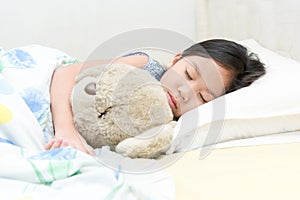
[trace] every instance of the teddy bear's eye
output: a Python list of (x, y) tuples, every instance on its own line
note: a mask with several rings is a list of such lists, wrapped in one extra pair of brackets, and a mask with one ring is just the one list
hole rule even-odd
[(96, 93), (96, 84), (94, 82), (90, 82), (92, 83), (87, 84), (84, 89), (87, 94), (91, 95), (95, 95)]

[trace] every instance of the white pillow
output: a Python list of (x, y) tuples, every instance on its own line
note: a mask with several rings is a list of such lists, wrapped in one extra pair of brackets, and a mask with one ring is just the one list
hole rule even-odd
[(211, 145), (221, 142), (239, 139), (286, 132), (300, 130), (300, 63), (294, 60), (281, 56), (276, 53), (261, 46), (253, 39), (238, 42), (246, 47), (252, 52), (256, 53), (266, 67), (267, 73), (262, 77), (250, 86), (226, 95), (189, 112), (183, 115), (178, 122), (172, 147), (169, 149), (169, 153), (183, 151), (189, 149), (193, 149), (204, 146)]

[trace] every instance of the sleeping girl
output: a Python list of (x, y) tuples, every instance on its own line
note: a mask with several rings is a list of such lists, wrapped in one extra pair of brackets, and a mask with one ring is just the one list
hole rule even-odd
[[(146, 70), (158, 80), (159, 80), (163, 87), (173, 114), (174, 118), (177, 119), (185, 113), (195, 108), (226, 94), (249, 85), (260, 77), (265, 74), (265, 67), (254, 53), (249, 53), (245, 47), (232, 41), (221, 39), (213, 39), (197, 43), (188, 48), (181, 53), (176, 54), (171, 60), (168, 66), (164, 67), (144, 52), (135, 52), (119, 58), (113, 62), (122, 63)], [(71, 93), (75, 83), (75, 78), (79, 73), (83, 65), (83, 63), (77, 63), (56, 69), (53, 75), (50, 89), (51, 107), (55, 137), (45, 145), (45, 149), (53, 149), (67, 146), (71, 146), (86, 153), (92, 154), (92, 151), (86, 147), (86, 144), (75, 127), (73, 120), (73, 115), (70, 100)], [(90, 67), (98, 63), (84, 63), (85, 67)]]

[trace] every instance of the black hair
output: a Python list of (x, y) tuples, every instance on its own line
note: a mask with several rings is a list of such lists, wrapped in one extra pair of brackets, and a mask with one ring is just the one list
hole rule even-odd
[(264, 65), (260, 60), (256, 54), (252, 52), (248, 52), (247, 48), (233, 41), (222, 39), (212, 39), (196, 43), (182, 52), (182, 57), (193, 56), (210, 57), (222, 67), (229, 69), (233, 71), (235, 75), (231, 84), (230, 87), (226, 88), (226, 93), (229, 93), (241, 88), (248, 86), (260, 77), (266, 73)]

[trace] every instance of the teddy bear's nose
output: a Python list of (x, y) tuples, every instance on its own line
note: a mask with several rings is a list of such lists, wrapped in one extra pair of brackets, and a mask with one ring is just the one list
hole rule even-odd
[(92, 83), (87, 84), (84, 89), (87, 94), (91, 95), (95, 95), (96, 93), (96, 84), (94, 82), (90, 82)]

